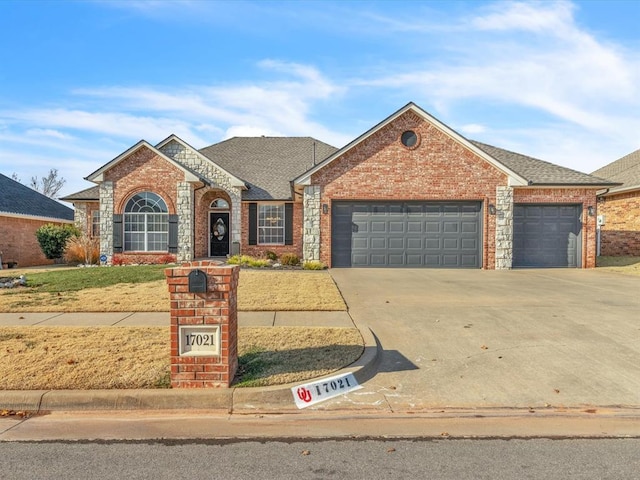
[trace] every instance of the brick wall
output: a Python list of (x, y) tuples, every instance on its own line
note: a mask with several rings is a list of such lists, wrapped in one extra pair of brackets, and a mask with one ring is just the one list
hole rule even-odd
[(605, 224), (601, 228), (601, 256), (640, 256), (640, 192), (636, 191), (604, 197), (598, 205), (598, 215), (605, 215)]
[[(414, 113), (409, 111), (380, 130), (312, 176), (312, 184), (322, 186), (321, 203), (331, 204), (331, 200), (464, 200), (485, 202), (485, 206), (496, 201), (496, 187), (507, 184), (507, 176), (490, 164)], [(495, 269), (495, 217), (484, 213), (483, 260), (484, 268)], [(321, 260), (329, 266), (331, 261), (331, 213), (321, 215)], [(412, 130), (419, 134), (420, 141), (417, 147), (409, 149), (400, 144), (400, 135), (407, 130)]]
[[(177, 185), (184, 180), (184, 172), (147, 148), (141, 148), (126, 159), (105, 172), (105, 181), (113, 181), (113, 208), (115, 214), (122, 214), (127, 202), (134, 194), (145, 191), (155, 192), (166, 202), (169, 214), (175, 214), (177, 201)], [(147, 263), (163, 263), (163, 258), (167, 252), (158, 253), (130, 252), (125, 252), (118, 254), (124, 263), (140, 262)]]
[(43, 254), (35, 234), (38, 228), (46, 224), (63, 225), (72, 223), (70, 222), (65, 223), (9, 216), (0, 216), (0, 250), (2, 253), (2, 261), (6, 263), (7, 261), (17, 262), (19, 267), (46, 265), (54, 264), (54, 260), (48, 260)]
[(279, 256), (285, 253), (294, 253), (302, 259), (302, 252), (303, 214), (303, 206), (301, 202), (297, 202), (293, 204), (293, 245), (249, 245), (248, 239), (249, 233), (249, 202), (242, 202), (242, 234), (241, 253), (247, 255), (259, 257), (263, 256), (266, 251), (270, 251), (274, 252)]
[(587, 213), (588, 206), (596, 206), (596, 190), (592, 189), (542, 189), (516, 188), (514, 191), (514, 204), (522, 203), (526, 204), (530, 203), (581, 204), (583, 208), (582, 215), (582, 268), (594, 268), (596, 264), (596, 216), (590, 217)]
[[(209, 215), (211, 202), (217, 198), (221, 198), (227, 201), (230, 206), (230, 225), (233, 221), (231, 208), (232, 202), (230, 196), (225, 192), (221, 190), (200, 190), (196, 192), (195, 231), (195, 256), (196, 258), (209, 256), (209, 242), (210, 236)], [(231, 242), (230, 244), (230, 253), (231, 251)], [(227, 227), (232, 228), (229, 224)]]
[(144, 191), (150, 191), (159, 195), (166, 203), (170, 214), (176, 214), (177, 190), (177, 183), (184, 180), (185, 173), (147, 148), (142, 148), (132, 154), (125, 160), (114, 166), (105, 173), (105, 180), (114, 182), (114, 214), (122, 213), (129, 198), (136, 193)]

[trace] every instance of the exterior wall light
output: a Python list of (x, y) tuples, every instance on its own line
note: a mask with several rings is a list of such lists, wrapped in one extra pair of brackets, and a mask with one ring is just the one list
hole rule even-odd
[(593, 217), (595, 214), (595, 207), (593, 206), (588, 206), (587, 208), (588, 216)]
[(328, 204), (324, 203), (326, 204), (322, 204), (322, 210), (323, 214), (328, 214), (328, 209), (329, 211)]
[(489, 214), (491, 215), (495, 215), (497, 210), (494, 204), (490, 204), (489, 207)]

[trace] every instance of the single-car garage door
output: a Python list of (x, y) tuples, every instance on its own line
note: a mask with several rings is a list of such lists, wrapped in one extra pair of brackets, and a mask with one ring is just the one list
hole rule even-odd
[(420, 267), (481, 268), (481, 202), (390, 202), (334, 201), (332, 205), (332, 267)]
[(514, 204), (514, 213), (513, 267), (581, 267), (581, 224), (580, 215), (582, 210), (580, 205), (558, 205)]

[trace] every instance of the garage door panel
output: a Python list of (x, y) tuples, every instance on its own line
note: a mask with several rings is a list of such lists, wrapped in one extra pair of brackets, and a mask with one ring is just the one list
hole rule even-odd
[(582, 210), (580, 205), (519, 204), (514, 206), (513, 267), (579, 267), (581, 255), (581, 224), (580, 215)]
[[(410, 266), (433, 267), (468, 267), (477, 268), (481, 266), (480, 202), (350, 202), (335, 201), (332, 208), (332, 266)], [(347, 220), (349, 210), (351, 218)]]

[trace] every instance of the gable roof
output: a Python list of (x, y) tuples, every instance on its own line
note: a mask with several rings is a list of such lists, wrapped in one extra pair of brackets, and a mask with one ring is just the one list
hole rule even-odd
[(536, 186), (580, 185), (595, 187), (604, 187), (614, 185), (606, 180), (530, 157), (505, 150), (468, 139), (435, 118), (415, 104), (411, 102), (406, 105), (335, 153), (294, 180), (296, 184), (306, 185), (310, 184), (312, 175), (408, 111), (412, 111), (423, 118), (441, 131), (479, 156), (507, 175), (509, 186)]
[(337, 148), (310, 137), (262, 137), (234, 137), (225, 141), (203, 148), (200, 152), (213, 162), (242, 179), (248, 184), (249, 189), (242, 192), (242, 200), (290, 200), (292, 196), (290, 181), (310, 168), (315, 164), (335, 152)]
[(625, 191), (636, 190), (640, 190), (640, 149), (633, 152), (613, 162), (593, 172), (593, 174), (617, 182), (621, 185), (610, 189), (609, 193), (619, 193)]
[(0, 174), (0, 213), (4, 213), (14, 215), (56, 220), (73, 221), (74, 213), (72, 209), (10, 178)]
[[(175, 142), (179, 144), (184, 148), (192, 152), (196, 155), (202, 160), (206, 162), (210, 160), (200, 152), (174, 134), (172, 134), (164, 140), (157, 144), (155, 148), (161, 150), (165, 146), (171, 142)], [(232, 186), (239, 187), (245, 190), (247, 187), (244, 181), (227, 171), (219, 165), (217, 165), (219, 169), (225, 173), (229, 178), (230, 182)], [(180, 163), (179, 159), (174, 161)]]
[(499, 148), (476, 141), (470, 140), (474, 145), (486, 152), (506, 166), (526, 179), (529, 185), (536, 186), (579, 185), (584, 185), (601, 187), (606, 186), (617, 185), (615, 183), (602, 178), (553, 164), (545, 161)]
[(139, 142), (121, 154), (86, 177), (84, 178), (87, 180), (98, 183), (104, 181), (104, 173), (118, 164), (134, 153), (143, 148), (146, 148), (181, 170), (185, 173), (185, 181), (206, 183), (206, 181), (200, 177), (198, 173), (167, 156), (144, 140), (140, 140)]
[(59, 199), (68, 202), (79, 201), (99, 201), (100, 193), (100, 186), (93, 186), (83, 190), (61, 198)]

